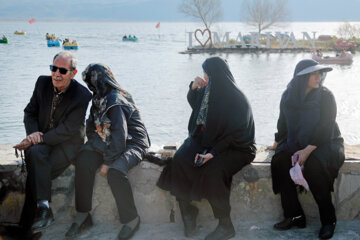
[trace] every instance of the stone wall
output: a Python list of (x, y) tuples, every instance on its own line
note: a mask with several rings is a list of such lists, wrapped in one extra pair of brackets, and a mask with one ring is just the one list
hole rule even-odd
[[(266, 151), (264, 147), (260, 147), (256, 159), (252, 164), (247, 166), (234, 176), (231, 195), (232, 217), (235, 221), (258, 221), (279, 220), (282, 215), (279, 195), (274, 195), (272, 191), (270, 171), (270, 160), (273, 152)], [(156, 182), (163, 168), (148, 162), (144, 161), (130, 171), (129, 176), (133, 188), (136, 204), (143, 223), (160, 223), (180, 221), (180, 214), (175, 199), (168, 193), (156, 187)], [(346, 146), (346, 161), (342, 167), (335, 183), (335, 190), (333, 194), (333, 199), (339, 220), (360, 220), (360, 145), (356, 146)], [(74, 168), (72, 165), (58, 178), (53, 181), (52, 192), (52, 201), (51, 205), (58, 221), (70, 221), (75, 214), (74, 199)], [(98, 175), (96, 176), (93, 200), (93, 208), (92, 212), (95, 222), (104, 221), (114, 221), (118, 219), (117, 209), (110, 189), (105, 178)], [(0, 223), (10, 222), (6, 214), (10, 214), (12, 223), (16, 223), (24, 196), (20, 190), (10, 190), (0, 205)], [(300, 201), (309, 220), (319, 219), (317, 207), (309, 191), (305, 194), (300, 194)], [(16, 162), (12, 161), (5, 163), (4, 158), (10, 158), (9, 154), (5, 154), (8, 148), (0, 148), (0, 166), (6, 165), (9, 171), (14, 173), (20, 169)], [(212, 211), (207, 201), (203, 201), (194, 203), (200, 208), (199, 218), (204, 221), (208, 219), (213, 219)], [(5, 173), (0, 171), (0, 179), (4, 179)]]

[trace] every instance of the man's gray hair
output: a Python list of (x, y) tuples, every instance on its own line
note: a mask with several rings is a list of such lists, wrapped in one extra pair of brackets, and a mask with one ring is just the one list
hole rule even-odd
[(77, 62), (78, 62), (75, 56), (72, 52), (68, 51), (64, 50), (66, 51), (62, 51), (56, 54), (53, 59), (53, 63), (55, 61), (57, 57), (68, 58), (70, 58), (71, 62), (71, 71), (75, 70), (77, 67)]

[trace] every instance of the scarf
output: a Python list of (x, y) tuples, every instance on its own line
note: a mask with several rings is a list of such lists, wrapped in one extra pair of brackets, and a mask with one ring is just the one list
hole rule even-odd
[(98, 134), (104, 143), (105, 142), (108, 146), (110, 144), (110, 140), (111, 130), (110, 132), (111, 123), (110, 119), (106, 115), (107, 111), (112, 107), (118, 105), (130, 106), (135, 108), (134, 102), (132, 99), (131, 95), (120, 87), (109, 67), (103, 64), (97, 63), (99, 64), (90, 64), (85, 70), (82, 74), (83, 79), (89, 88), (93, 93), (92, 106), (90, 112), (92, 118)]

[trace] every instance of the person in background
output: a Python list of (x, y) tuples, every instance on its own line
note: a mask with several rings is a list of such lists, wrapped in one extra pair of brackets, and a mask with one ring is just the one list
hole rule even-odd
[(184, 231), (186, 238), (194, 235), (196, 231), (196, 220), (198, 213), (198, 208), (191, 204), (192, 200), (199, 201), (203, 198), (208, 200), (212, 208), (215, 218), (219, 220), (216, 229), (206, 236), (205, 240), (216, 240), (232, 238), (236, 233), (230, 217), (230, 190), (233, 176), (255, 158), (256, 151), (254, 135), (255, 129), (251, 107), (246, 97), (237, 86), (226, 61), (219, 57), (207, 58), (203, 64), (204, 78), (196, 77), (190, 84), (187, 97), (192, 110), (188, 126), (189, 136), (177, 151), (173, 158), (163, 170), (157, 184), (161, 189), (169, 191), (178, 201), (184, 225)]
[(86, 111), (92, 94), (83, 86), (74, 79), (73, 79), (77, 72), (77, 60), (71, 52), (63, 51), (55, 55), (52, 66), (50, 64), (51, 76), (40, 76), (36, 82), (32, 97), (24, 110), (24, 121), (27, 137), (20, 143), (13, 147), (20, 150), (25, 150), (25, 158), (27, 171), (26, 190), (26, 196), (20, 223), (26, 233), (30, 230), (34, 233), (38, 232), (47, 227), (54, 221), (53, 213), (49, 205), (51, 198), (51, 180), (60, 175), (72, 162), (80, 147), (84, 143), (85, 131), (85, 127), (84, 123)]
[(82, 231), (91, 227), (92, 223), (90, 212), (92, 208), (92, 198), (95, 176), (97, 169), (100, 168), (100, 175), (107, 178), (109, 184), (117, 205), (120, 221), (123, 225), (118, 235), (119, 240), (129, 239), (139, 228), (140, 220), (134, 201), (134, 199), (128, 176), (128, 171), (136, 165), (143, 159), (146, 149), (150, 147), (150, 141), (145, 127), (141, 119), (140, 114), (131, 95), (120, 87), (109, 67), (102, 64), (90, 64), (82, 74), (83, 79), (93, 93), (92, 105), (87, 123), (86, 129), (88, 141), (81, 149), (79, 154), (76, 159), (75, 178), (75, 200), (77, 213), (74, 222), (66, 234), (66, 238), (73, 238), (79, 235)]
[(296, 66), (293, 77), (282, 96), (280, 104), (280, 114), (277, 125), (278, 131), (275, 135), (275, 141), (271, 149), (276, 151), (271, 162), (271, 166), (273, 190), (275, 194), (280, 193), (281, 197), (281, 204), (284, 211), (284, 220), (274, 225), (276, 230), (287, 230), (295, 226), (301, 228), (306, 228), (306, 219), (302, 208), (299, 202), (296, 187), (289, 174), (289, 170), (296, 162), (303, 167), (303, 174), (319, 208), (321, 224), (322, 224), (319, 234), (319, 238), (328, 239), (332, 237), (335, 229), (336, 223), (335, 209), (332, 203), (331, 193), (334, 181), (345, 158), (343, 140), (336, 121), (337, 112), (335, 98), (330, 90), (323, 86), (326, 73), (333, 69), (319, 65), (316, 61), (308, 59), (299, 62)]

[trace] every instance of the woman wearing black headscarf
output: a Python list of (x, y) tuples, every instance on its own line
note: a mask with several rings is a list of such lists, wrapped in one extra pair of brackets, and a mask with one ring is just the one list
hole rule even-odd
[(75, 237), (80, 234), (83, 230), (92, 226), (90, 211), (92, 207), (92, 197), (95, 174), (97, 169), (101, 166), (100, 171), (100, 176), (107, 176), (108, 181), (116, 202), (121, 223), (124, 224), (118, 236), (119, 240), (129, 239), (139, 227), (140, 221), (135, 205), (131, 187), (127, 175), (129, 170), (141, 161), (146, 150), (150, 145), (150, 141), (145, 127), (142, 121), (138, 110), (130, 94), (121, 88), (110, 69), (106, 66), (102, 64), (90, 64), (82, 74), (84, 80), (93, 94), (92, 105), (87, 123), (87, 136), (88, 140), (81, 150), (75, 161), (76, 165), (75, 172), (75, 201), (77, 214), (74, 222), (66, 234), (66, 237), (71, 238)]
[(292, 79), (282, 96), (280, 107), (280, 114), (277, 125), (278, 131), (275, 135), (275, 142), (272, 148), (277, 150), (271, 161), (271, 168), (274, 194), (280, 193), (282, 206), (284, 211), (284, 220), (274, 225), (276, 230), (287, 230), (294, 226), (301, 228), (307, 227), (304, 213), (299, 202), (295, 184), (290, 177), (289, 170), (294, 164), (291, 158), (298, 158), (299, 165), (303, 167), (303, 174), (319, 208), (322, 226), (319, 233), (320, 238), (327, 239), (332, 237), (336, 223), (335, 210), (331, 198), (331, 191), (333, 191), (333, 183), (345, 158), (343, 142), (336, 120), (336, 103), (333, 93), (322, 85), (327, 72), (333, 68), (322, 66), (313, 60), (302, 60), (297, 65)]
[[(235, 232), (230, 217), (230, 189), (233, 175), (254, 159), (256, 151), (254, 136), (254, 123), (251, 108), (247, 99), (237, 86), (226, 62), (217, 56), (207, 59), (202, 65), (204, 72), (204, 79), (198, 77), (191, 83), (187, 97), (192, 110), (188, 126), (189, 136), (175, 154), (173, 159), (164, 169), (158, 182), (158, 186), (174, 195), (178, 201), (184, 225), (185, 236), (192, 236), (196, 228), (196, 219), (199, 210), (189, 203), (193, 200), (199, 201), (203, 198), (208, 200), (214, 213), (215, 218), (219, 219), (219, 223), (216, 229), (206, 237), (206, 240), (228, 239), (234, 236)], [(203, 157), (203, 163), (198, 163), (199, 159)]]

